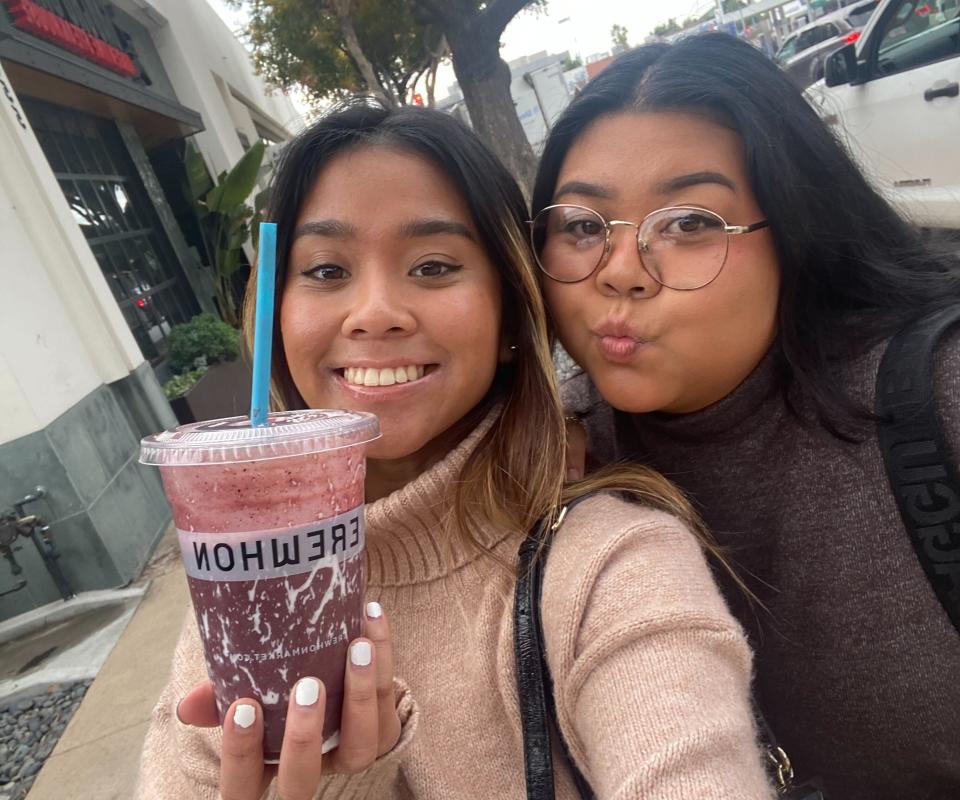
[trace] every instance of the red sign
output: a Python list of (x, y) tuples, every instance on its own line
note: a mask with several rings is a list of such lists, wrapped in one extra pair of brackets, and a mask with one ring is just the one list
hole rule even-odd
[(139, 72), (127, 54), (57, 15), (37, 5), (31, 0), (3, 0), (12, 15), (14, 25), (37, 37), (47, 40), (85, 59), (126, 77), (135, 77)]

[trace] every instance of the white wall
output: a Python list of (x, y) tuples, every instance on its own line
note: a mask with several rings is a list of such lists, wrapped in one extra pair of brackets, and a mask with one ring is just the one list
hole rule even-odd
[(255, 72), (249, 54), (206, 0), (112, 0), (149, 29), (180, 103), (202, 114), (206, 130), (193, 138), (213, 175), (230, 168), (241, 158), (244, 152), (237, 133), (238, 129), (244, 131), (251, 143), (257, 139), (254, 117), (282, 138), (290, 138), (303, 127), (303, 120), (291, 101), (280, 90), (271, 90)]
[[(0, 444), (43, 428), (102, 383), (123, 379), (144, 359), (69, 208), (35, 136), (12, 92), (0, 95)], [(7, 77), (0, 66), (0, 80), (9, 88)]]

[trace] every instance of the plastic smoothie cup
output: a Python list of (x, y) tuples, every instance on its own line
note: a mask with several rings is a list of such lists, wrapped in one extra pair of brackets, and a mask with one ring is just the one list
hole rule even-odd
[(298, 679), (308, 675), (320, 678), (325, 683), (327, 702), (323, 733), (325, 753), (338, 743), (346, 655), (349, 642), (363, 633), (363, 582), (365, 445), (379, 436), (379, 425), (374, 415), (335, 410), (309, 410), (269, 414), (268, 426), (254, 427), (246, 416), (189, 424), (143, 439), (140, 462), (158, 466), (172, 510), (210, 678), (213, 682), (221, 721), (231, 703), (244, 696), (259, 700), (264, 714), (264, 758), (269, 764), (278, 761), (290, 691)]

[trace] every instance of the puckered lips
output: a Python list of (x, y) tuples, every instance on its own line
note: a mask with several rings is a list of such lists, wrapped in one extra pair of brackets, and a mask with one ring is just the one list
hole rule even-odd
[(608, 319), (591, 330), (601, 355), (607, 360), (616, 363), (627, 363), (639, 352), (650, 343), (650, 339), (629, 323), (623, 320)]

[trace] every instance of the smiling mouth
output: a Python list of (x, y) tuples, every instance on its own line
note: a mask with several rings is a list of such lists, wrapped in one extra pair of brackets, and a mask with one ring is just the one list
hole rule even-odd
[(335, 370), (350, 386), (378, 387), (415, 382), (430, 374), (437, 367), (436, 363), (425, 365), (412, 365), (382, 368), (347, 367)]

